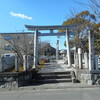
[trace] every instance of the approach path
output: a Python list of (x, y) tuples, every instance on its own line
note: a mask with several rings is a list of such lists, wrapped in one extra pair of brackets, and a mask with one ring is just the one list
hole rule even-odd
[(50, 62), (49, 63), (45, 63), (43, 68), (40, 69), (42, 70), (38, 71), (42, 73), (49, 72), (59, 72), (60, 71), (61, 72), (66, 71), (70, 71), (74, 69), (72, 68), (70, 68), (68, 69), (66, 64), (63, 63), (63, 60), (50, 60)]

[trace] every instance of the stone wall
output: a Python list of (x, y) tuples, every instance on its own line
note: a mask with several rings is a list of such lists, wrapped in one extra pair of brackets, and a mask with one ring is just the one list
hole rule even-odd
[(75, 69), (74, 72), (75, 70), (76, 79), (77, 81), (84, 84), (93, 85), (100, 85), (100, 73), (90, 73), (92, 72), (87, 69)]
[(18, 87), (26, 85), (28, 85), (32, 82), (32, 78), (33, 80), (36, 76), (36, 72), (35, 69), (34, 70), (19, 72), (8, 72), (0, 73), (0, 86), (3, 87)]

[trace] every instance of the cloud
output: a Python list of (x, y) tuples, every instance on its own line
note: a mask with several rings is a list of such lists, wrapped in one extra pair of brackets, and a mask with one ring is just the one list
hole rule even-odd
[(27, 16), (21, 13), (18, 13), (10, 12), (10, 15), (21, 18), (25, 19), (32, 20), (32, 17)]

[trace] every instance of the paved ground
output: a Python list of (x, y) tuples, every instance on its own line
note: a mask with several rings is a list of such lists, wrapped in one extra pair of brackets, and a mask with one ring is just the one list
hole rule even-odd
[(69, 88), (65, 89), (53, 89), (37, 90), (21, 90), (19, 91), (20, 90), (10, 91), (6, 91), (0, 92), (0, 100), (100, 100), (100, 88)]
[(63, 63), (63, 60), (56, 60), (58, 61), (54, 60), (50, 60), (50, 62), (49, 63), (45, 63), (45, 65), (43, 66), (46, 66), (42, 68), (39, 72), (54, 72), (61, 71), (72, 70), (72, 68), (68, 68), (66, 64)]
[(98, 85), (89, 85), (81, 83), (67, 83), (63, 82), (65, 83), (54, 83), (50, 84), (52, 83), (48, 84), (38, 84), (31, 86), (22, 87), (23, 89), (28, 90), (29, 88), (29, 90), (33, 89), (38, 90), (51, 89), (60, 89), (73, 88), (98, 88), (96, 87), (100, 88), (100, 86)]

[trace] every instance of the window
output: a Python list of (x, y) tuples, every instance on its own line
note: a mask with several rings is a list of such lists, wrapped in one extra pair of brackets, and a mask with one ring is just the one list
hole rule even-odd
[(11, 36), (5, 36), (4, 39), (7, 40), (11, 40)]
[(4, 50), (11, 50), (12, 48), (13, 47), (7, 44), (8, 45), (4, 46)]

